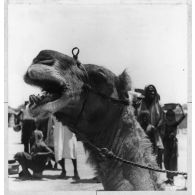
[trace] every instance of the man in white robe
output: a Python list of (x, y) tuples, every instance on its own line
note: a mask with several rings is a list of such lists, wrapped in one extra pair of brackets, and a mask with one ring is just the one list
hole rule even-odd
[(76, 157), (77, 157), (76, 151), (77, 145), (77, 140), (75, 134), (70, 131), (67, 126), (65, 126), (60, 122), (56, 119), (56, 117), (52, 115), (49, 120), (48, 123), (48, 129), (51, 129), (52, 126), (53, 130), (53, 139), (55, 159), (57, 163), (58, 161), (62, 167), (62, 172), (60, 176), (62, 178), (66, 178), (65, 161), (65, 159), (71, 159), (73, 164), (74, 170), (74, 179), (80, 179), (79, 176), (77, 168), (77, 161)]

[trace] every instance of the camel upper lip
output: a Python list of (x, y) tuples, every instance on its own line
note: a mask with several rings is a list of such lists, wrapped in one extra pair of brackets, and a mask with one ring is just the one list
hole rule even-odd
[(67, 88), (65, 83), (63, 82), (64, 83), (60, 82), (55, 81), (57, 80), (54, 80), (50, 79), (52, 80), (37, 79), (33, 79), (27, 76), (25, 79), (26, 83), (27, 83), (36, 87), (42, 88), (40, 89), (43, 91), (45, 91), (51, 93), (55, 93), (60, 94)]
[(66, 83), (62, 77), (60, 75), (53, 67), (42, 64), (32, 64), (27, 71), (27, 72), (24, 77), (24, 81), (28, 84), (41, 88), (41, 89), (50, 93), (58, 93), (58, 94), (62, 92), (66, 89)]

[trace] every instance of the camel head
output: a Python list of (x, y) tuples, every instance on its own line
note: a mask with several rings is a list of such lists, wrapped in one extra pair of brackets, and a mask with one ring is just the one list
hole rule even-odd
[(43, 50), (36, 56), (27, 71), (24, 77), (25, 82), (29, 84), (40, 88), (43, 94), (36, 96), (34, 95), (30, 96), (30, 111), (33, 116), (37, 118), (43, 118), (52, 113), (65, 125), (78, 129), (87, 133), (97, 132), (109, 122), (115, 122), (115, 116), (117, 115), (124, 105), (119, 103), (112, 102), (109, 98), (119, 99), (125, 102), (128, 98), (128, 92), (132, 86), (128, 74), (124, 71), (121, 75), (117, 76), (107, 69), (100, 66), (89, 64), (80, 64), (76, 59), (58, 52), (50, 50)]

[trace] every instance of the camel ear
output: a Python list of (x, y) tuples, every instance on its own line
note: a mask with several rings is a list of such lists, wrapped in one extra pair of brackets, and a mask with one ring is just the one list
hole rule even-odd
[(125, 69), (118, 77), (119, 81), (119, 86), (121, 90), (126, 91), (130, 91), (132, 87), (131, 79), (129, 75)]
[(129, 98), (128, 91), (130, 91), (132, 87), (131, 79), (129, 75), (125, 69), (118, 77), (118, 91), (120, 92), (121, 98), (127, 99)]

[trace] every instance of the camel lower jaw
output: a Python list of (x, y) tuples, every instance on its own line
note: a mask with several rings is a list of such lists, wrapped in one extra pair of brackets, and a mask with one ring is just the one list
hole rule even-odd
[(32, 117), (43, 118), (44, 118), (60, 110), (68, 105), (68, 103), (72, 100), (69, 98), (62, 97), (54, 101), (46, 103), (42, 105), (33, 105), (29, 107), (29, 113), (30, 113)]
[(53, 101), (48, 102), (44, 104), (38, 105), (35, 104), (29, 107), (29, 112), (32, 117), (39, 118), (44, 118), (61, 110), (67, 108), (67, 109), (75, 105), (74, 104), (73, 102), (76, 102), (80, 100), (80, 91), (73, 93), (67, 93), (62, 96), (59, 98)]

